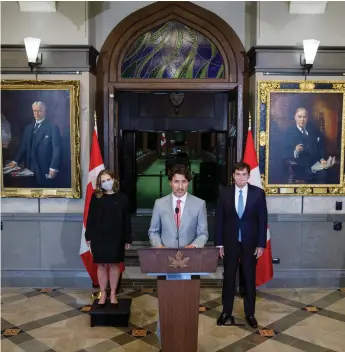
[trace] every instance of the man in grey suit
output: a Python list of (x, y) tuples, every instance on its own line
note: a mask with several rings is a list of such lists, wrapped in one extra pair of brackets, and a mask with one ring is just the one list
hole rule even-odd
[[(168, 247), (173, 248), (183, 247), (190, 248), (197, 248), (204, 247), (208, 239), (208, 233), (207, 214), (205, 201), (192, 195), (187, 192), (191, 176), (189, 169), (184, 165), (176, 165), (168, 172), (168, 179), (172, 189), (172, 193), (155, 201), (150, 227), (148, 232), (151, 246), (158, 248)], [(157, 326), (157, 336), (160, 341), (160, 325), (158, 319)]]
[(193, 248), (197, 248), (204, 247), (208, 239), (208, 235), (207, 214), (205, 201), (192, 195), (187, 192), (191, 176), (189, 170), (183, 165), (175, 165), (169, 173), (168, 178), (172, 189), (172, 193), (155, 201), (150, 227), (148, 232), (150, 241), (152, 247), (161, 248), (167, 247), (174, 248), (180, 247)]

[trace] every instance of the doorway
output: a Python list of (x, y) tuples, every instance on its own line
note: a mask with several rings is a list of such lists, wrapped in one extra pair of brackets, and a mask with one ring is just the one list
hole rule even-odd
[(227, 186), (228, 173), (227, 168), (227, 155), (228, 149), (226, 131), (136, 131), (122, 130), (120, 134), (121, 138), (121, 146), (120, 150), (121, 160), (120, 170), (122, 170), (120, 177), (122, 191), (129, 196), (131, 211), (138, 214), (151, 212), (156, 199), (168, 195), (171, 191), (168, 179), (168, 172), (174, 164), (184, 164), (191, 170), (192, 176), (188, 192), (206, 201), (208, 211), (214, 211), (220, 187)]

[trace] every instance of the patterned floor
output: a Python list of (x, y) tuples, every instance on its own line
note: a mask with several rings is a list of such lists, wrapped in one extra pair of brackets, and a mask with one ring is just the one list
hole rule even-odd
[[(59, 289), (33, 289), (3, 288), (1, 298), (2, 309), (1, 342), (1, 352), (19, 352), (23, 351), (36, 352), (82, 352), (159, 351), (155, 328), (157, 317), (157, 291), (151, 287), (140, 290), (124, 289), (120, 296), (132, 298), (131, 326), (123, 329), (100, 327), (89, 328), (90, 320), (88, 313), (91, 302), (92, 291)], [(299, 351), (314, 352), (345, 351), (345, 290), (311, 290), (301, 289), (267, 290), (258, 292), (256, 316), (260, 325), (257, 331), (247, 326), (235, 327), (216, 327), (216, 320), (221, 310), (220, 288), (208, 289), (204, 287), (201, 291), (199, 330), (199, 352), (242, 352), (246, 351), (259, 352), (295, 352)], [(240, 323), (243, 318), (243, 301), (236, 298), (234, 315)]]

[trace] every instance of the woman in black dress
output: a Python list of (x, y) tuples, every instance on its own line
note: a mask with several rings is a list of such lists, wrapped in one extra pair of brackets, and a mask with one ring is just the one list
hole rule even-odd
[(96, 181), (96, 188), (90, 202), (85, 235), (86, 240), (91, 249), (94, 262), (98, 264), (97, 274), (101, 292), (101, 297), (98, 303), (100, 305), (104, 305), (106, 301), (106, 292), (108, 281), (108, 264), (109, 266), (109, 278), (111, 291), (110, 298), (111, 305), (117, 305), (116, 292), (120, 274), (120, 269), (119, 264), (124, 261), (124, 257), (125, 249), (129, 249), (132, 242), (131, 233), (131, 220), (128, 200), (127, 196), (119, 191), (119, 184), (110, 170), (102, 170), (99, 174)]

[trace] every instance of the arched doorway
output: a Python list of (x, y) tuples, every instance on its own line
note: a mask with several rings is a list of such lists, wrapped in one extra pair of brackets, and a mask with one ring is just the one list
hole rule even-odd
[[(97, 114), (99, 118), (99, 135), (106, 165), (118, 172), (120, 168), (119, 123), (120, 119), (116, 97), (121, 92), (221, 92), (229, 96), (229, 103), (225, 119), (226, 133), (228, 141), (227, 146), (233, 151), (228, 153), (228, 167), (234, 160), (238, 160), (242, 157), (243, 145), (243, 131), (247, 130), (248, 121), (247, 94), (248, 79), (247, 74), (247, 61), (244, 48), (238, 36), (226, 22), (213, 13), (190, 2), (157, 2), (131, 14), (116, 26), (107, 38), (101, 50), (97, 65)], [(207, 41), (210, 46), (209, 52), (213, 59), (204, 64), (198, 60), (193, 61), (193, 65), (186, 65), (188, 58), (186, 57), (183, 65), (186, 69), (179, 68), (173, 73), (169, 73), (167, 68), (156, 71), (145, 68), (145, 62), (141, 61), (133, 66), (133, 61), (128, 59), (133, 57), (137, 48), (144, 44), (146, 36), (155, 36), (166, 32), (167, 27), (176, 29), (181, 24), (191, 35), (200, 38), (199, 44)], [(171, 35), (159, 41), (155, 49), (162, 43), (166, 45), (171, 39)], [(192, 46), (191, 52), (200, 50)], [(178, 33), (175, 41), (179, 42)], [(196, 68), (196, 61), (201, 67)], [(196, 125), (190, 129), (198, 129)], [(209, 70), (203, 70), (207, 66)]]

